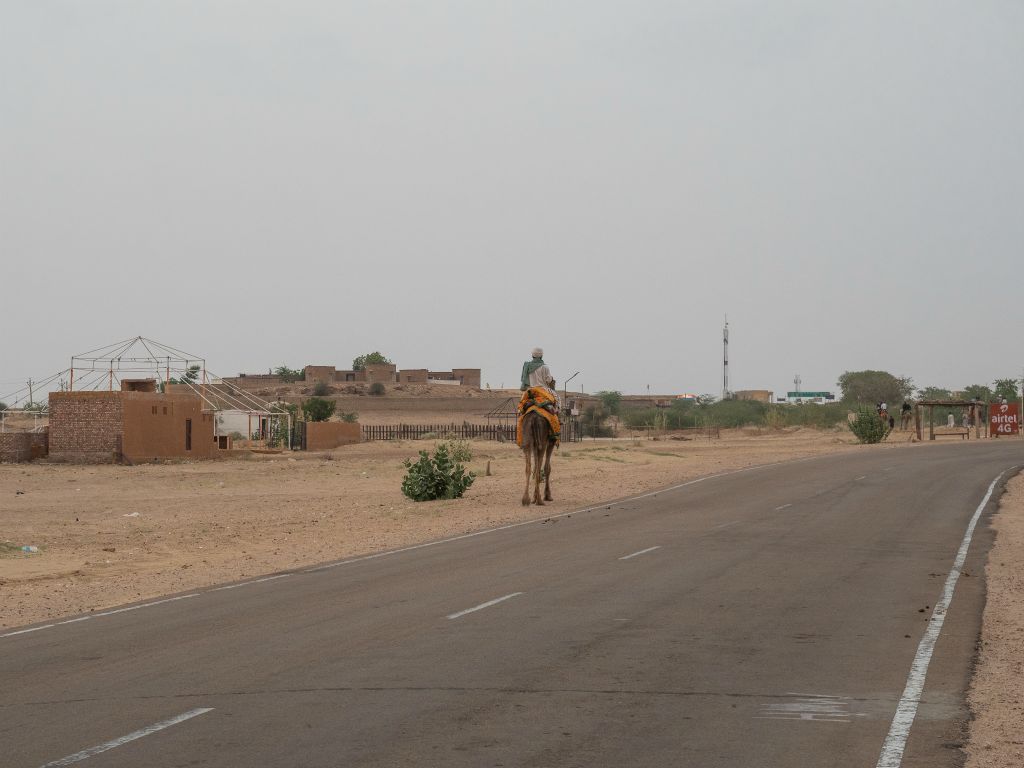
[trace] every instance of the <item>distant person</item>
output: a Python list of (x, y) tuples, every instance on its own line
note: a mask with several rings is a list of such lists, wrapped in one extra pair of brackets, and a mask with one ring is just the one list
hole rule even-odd
[(910, 422), (912, 418), (912, 406), (905, 400), (901, 406), (901, 431), (904, 431), (909, 428)]
[(962, 415), (962, 427), (965, 429), (969, 429), (970, 425), (970, 418), (969, 413), (965, 410)]
[(888, 422), (889, 420), (889, 427), (890, 431), (894, 429), (895, 425), (895, 418), (894, 416), (890, 416)]
[(955, 416), (950, 412), (947, 416), (947, 428), (955, 428)]

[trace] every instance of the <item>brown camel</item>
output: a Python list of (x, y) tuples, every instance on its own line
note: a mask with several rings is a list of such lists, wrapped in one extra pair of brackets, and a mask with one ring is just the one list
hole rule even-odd
[[(539, 505), (552, 500), (550, 484), (551, 457), (555, 444), (550, 438), (550, 427), (548, 421), (538, 413), (531, 411), (524, 416), (522, 424), (523, 434), (522, 445), (526, 466), (526, 485), (522, 499), (522, 504), (527, 507), (530, 503), (530, 485), (532, 480), (534, 485), (533, 496), (533, 503)], [(544, 501), (540, 499), (540, 484), (542, 472), (545, 486)]]

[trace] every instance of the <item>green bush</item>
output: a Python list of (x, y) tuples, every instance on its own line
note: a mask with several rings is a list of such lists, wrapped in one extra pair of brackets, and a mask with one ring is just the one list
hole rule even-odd
[(470, 441), (462, 439), (450, 439), (445, 442), (449, 455), (455, 462), (468, 462), (473, 460), (472, 451)]
[(319, 381), (314, 384), (312, 390), (312, 394), (317, 397), (323, 397), (329, 394), (330, 390), (329, 386), (323, 381)]
[(867, 409), (860, 409), (857, 413), (855, 419), (849, 423), (849, 427), (860, 443), (869, 444), (879, 443), (885, 438), (889, 431), (889, 426), (881, 421), (877, 412)]
[(341, 421), (349, 423), (354, 423), (358, 421), (358, 412), (339, 412), (339, 416)]
[(379, 382), (375, 382), (370, 385), (369, 390), (369, 394), (375, 396), (383, 396), (385, 393), (385, 387), (383, 383)]
[(438, 499), (459, 499), (472, 484), (476, 475), (471, 472), (467, 473), (463, 465), (452, 458), (445, 443), (437, 446), (433, 458), (424, 450), (419, 451), (419, 459), (414, 463), (408, 459), (403, 462), (407, 472), (402, 482), (402, 493), (413, 501), (424, 501)]

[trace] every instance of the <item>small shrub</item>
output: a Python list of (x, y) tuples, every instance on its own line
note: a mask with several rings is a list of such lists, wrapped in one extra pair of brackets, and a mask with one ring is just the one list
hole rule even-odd
[(319, 381), (315, 383), (312, 389), (312, 394), (317, 397), (324, 397), (330, 393), (330, 388), (325, 382)]
[(407, 471), (402, 483), (402, 494), (415, 501), (424, 501), (438, 499), (459, 499), (472, 484), (476, 475), (471, 472), (467, 473), (463, 465), (450, 457), (447, 445), (443, 443), (437, 446), (433, 458), (424, 450), (419, 451), (419, 459), (414, 463), (408, 459), (403, 463)]
[(301, 406), (304, 415), (307, 421), (318, 422), (327, 421), (334, 412), (336, 407), (336, 402), (317, 397), (313, 397), (304, 401)]
[(449, 454), (454, 461), (459, 462), (467, 462), (472, 461), (472, 449), (469, 441), (462, 439), (449, 439), (445, 444)]
[(881, 442), (887, 435), (889, 431), (888, 423), (883, 423), (875, 411), (867, 409), (862, 409), (857, 412), (855, 419), (849, 422), (849, 427), (861, 444), (872, 444)]
[(339, 416), (342, 422), (354, 423), (358, 421), (358, 412), (340, 412)]
[(369, 394), (375, 396), (383, 396), (385, 393), (385, 385), (381, 382), (373, 382), (369, 388)]

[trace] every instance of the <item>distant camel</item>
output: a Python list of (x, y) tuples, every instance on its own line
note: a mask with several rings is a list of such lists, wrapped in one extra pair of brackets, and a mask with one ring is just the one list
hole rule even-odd
[(550, 438), (550, 427), (546, 418), (538, 413), (531, 411), (524, 416), (522, 423), (522, 445), (526, 466), (526, 485), (522, 499), (522, 505), (527, 506), (531, 503), (530, 494), (531, 478), (534, 484), (533, 504), (543, 505), (540, 494), (540, 484), (542, 472), (545, 486), (544, 501), (551, 501), (550, 480), (551, 457), (555, 444)]

